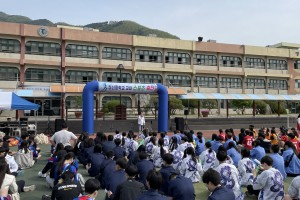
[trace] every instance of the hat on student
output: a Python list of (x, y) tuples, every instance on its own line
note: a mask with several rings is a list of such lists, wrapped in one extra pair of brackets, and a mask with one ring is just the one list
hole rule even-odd
[(293, 139), (295, 138), (295, 134), (293, 133), (288, 133), (287, 136)]

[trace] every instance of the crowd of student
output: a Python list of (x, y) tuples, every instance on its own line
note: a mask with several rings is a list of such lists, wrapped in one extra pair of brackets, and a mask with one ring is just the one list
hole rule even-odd
[[(173, 135), (169, 136), (165, 133), (149, 132), (145, 129), (140, 135), (136, 135), (131, 131), (122, 133), (118, 131), (113, 135), (107, 135), (99, 131), (95, 139), (90, 138), (87, 133), (82, 133), (79, 138), (69, 131), (67, 125), (63, 124), (62, 130), (56, 133), (51, 137), (52, 155), (38, 175), (45, 178), (52, 190), (51, 199), (65, 200), (72, 199), (92, 199), (96, 197), (99, 189), (104, 189), (107, 200), (127, 200), (134, 199), (143, 200), (170, 199), (191, 200), (195, 199), (194, 183), (205, 184), (211, 193), (208, 199), (237, 200), (242, 199), (246, 196), (256, 195), (260, 199), (300, 199), (300, 162), (298, 132), (294, 129), (288, 130), (283, 127), (278, 131), (274, 128), (262, 128), (256, 131), (252, 125), (246, 130), (242, 128), (237, 135), (232, 129), (220, 130), (218, 134), (213, 134), (211, 141), (206, 141), (201, 132), (195, 133), (191, 131), (175, 131)], [(16, 181), (15, 177), (25, 169), (32, 166), (39, 157), (39, 149), (28, 135), (24, 134), (20, 143), (19, 150), (15, 156), (11, 155), (8, 146), (0, 143), (0, 156), (1, 160), (0, 173), (1, 197), (8, 197), (8, 193), (15, 194), (19, 192), (34, 190), (35, 186), (25, 186), (25, 181)], [(82, 164), (92, 178), (86, 181), (78, 171), (78, 166)], [(284, 195), (284, 179), (288, 176), (295, 177), (289, 187), (288, 193)], [(243, 194), (242, 187), (246, 188), (247, 192)], [(74, 146), (70, 141), (74, 140)]]

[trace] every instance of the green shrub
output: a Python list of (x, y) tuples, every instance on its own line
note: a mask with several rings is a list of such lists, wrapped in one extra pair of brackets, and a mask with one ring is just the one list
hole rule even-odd
[(255, 100), (256, 110), (256, 114), (266, 114), (266, 111), (267, 105), (264, 101), (260, 100)]
[(113, 101), (109, 101), (105, 104), (104, 104), (103, 108), (103, 112), (108, 113), (110, 112), (115, 113), (116, 109), (116, 106), (120, 104), (121, 103), (117, 100), (111, 100)]
[[(270, 107), (272, 112), (274, 113), (278, 113), (278, 101), (265, 101)], [(287, 114), (286, 109), (286, 102), (284, 101), (280, 101), (280, 114)]]

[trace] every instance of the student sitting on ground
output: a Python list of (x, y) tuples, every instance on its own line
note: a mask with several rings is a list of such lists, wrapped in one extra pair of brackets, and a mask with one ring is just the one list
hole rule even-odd
[(101, 187), (100, 186), (100, 182), (96, 179), (88, 179), (85, 183), (84, 188), (85, 186), (85, 194), (79, 197), (74, 199), (75, 200), (91, 200), (96, 199), (96, 198)]
[(220, 164), (216, 169), (217, 173), (218, 171), (221, 177), (221, 184), (228, 189), (232, 189), (235, 195), (235, 198), (236, 200), (245, 198), (244, 197), (244, 195), (242, 192), (240, 188), (239, 179), (239, 174), (237, 169), (234, 165), (226, 163), (226, 161), (228, 157), (226, 151), (220, 150), (219, 150), (217, 154), (217, 158)]
[(70, 171), (66, 171), (61, 174), (62, 182), (57, 184), (53, 189), (52, 191), (51, 200), (72, 200), (82, 194), (82, 189), (80, 184), (79, 183), (79, 182), (74, 181), (74, 173)]
[(235, 198), (235, 196), (232, 189), (228, 189), (227, 187), (222, 186), (221, 181), (221, 177), (219, 173), (211, 168), (210, 168), (203, 174), (202, 179), (203, 183), (205, 183), (208, 189), (211, 193), (207, 199), (208, 200), (234, 200)]
[(114, 196), (114, 200), (125, 200), (136, 199), (141, 193), (145, 191), (145, 188), (143, 184), (135, 180), (135, 176), (137, 175), (138, 171), (135, 165), (130, 165), (126, 167), (125, 172), (128, 178), (127, 179), (125, 182), (117, 186), (117, 188)]
[(257, 173), (254, 169), (253, 174), (254, 178), (253, 185), (248, 185), (247, 188), (248, 192), (245, 194), (250, 195), (254, 194), (258, 196), (258, 199), (262, 200), (281, 199), (284, 197), (284, 187), (283, 178), (280, 172), (272, 167), (273, 161), (271, 157), (269, 156), (264, 156), (261, 160), (261, 167), (260, 167), (258, 172)]
[(101, 153), (102, 151), (102, 146), (99, 144), (97, 144), (94, 148), (94, 152), (89, 155), (88, 165), (87, 163), (86, 168), (88, 170), (88, 174), (92, 177), (93, 177), (97, 176), (100, 172), (100, 167), (103, 162), (105, 158), (103, 154)]
[(168, 197), (169, 195), (172, 199), (188, 200), (195, 200), (195, 193), (193, 184), (191, 180), (191, 179), (182, 176), (175, 172), (170, 175), (170, 179), (168, 187)]
[(255, 164), (253, 162), (249, 157), (250, 157), (250, 153), (249, 149), (244, 148), (241, 152), (243, 159), (238, 162), (238, 170), (241, 177), (241, 183), (240, 181), (241, 186), (245, 186), (252, 185), (253, 183), (253, 176), (252, 172), (255, 168)]
[(199, 158), (199, 162), (203, 165), (202, 166), (204, 172), (210, 168), (212, 168), (214, 166), (214, 162), (216, 159), (216, 154), (211, 148), (211, 142), (206, 142), (205, 145), (206, 150), (201, 153)]
[(300, 176), (298, 176), (294, 178), (291, 183), (288, 189), (288, 193), (285, 195), (284, 200), (291, 200), (295, 199), (299, 200), (300, 198)]
[(142, 183), (143, 183), (146, 189), (148, 189), (148, 187), (146, 183), (146, 179), (148, 172), (154, 169), (154, 163), (147, 159), (148, 158), (148, 154), (145, 152), (143, 151), (139, 153), (139, 157), (140, 161), (136, 165), (138, 169), (138, 175), (137, 180)]
[(161, 186), (163, 180), (162, 179), (161, 173), (156, 171), (154, 168), (153, 170), (149, 171), (148, 175), (147, 176), (147, 185), (149, 185), (150, 189), (141, 194), (137, 199), (138, 200), (168, 200), (168, 197), (162, 195), (158, 193), (158, 190)]
[(20, 169), (23, 169), (30, 168), (34, 165), (35, 161), (34, 160), (32, 151), (28, 149), (28, 142), (25, 140), (23, 140), (20, 146), (20, 148), (16, 155), (15, 154), (15, 159)]

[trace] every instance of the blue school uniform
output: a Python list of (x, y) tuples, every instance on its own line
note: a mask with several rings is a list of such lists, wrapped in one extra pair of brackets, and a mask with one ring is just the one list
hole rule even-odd
[(168, 197), (162, 195), (158, 193), (158, 191), (153, 189), (149, 189), (149, 190), (141, 194), (137, 199), (138, 200), (168, 200)]
[(225, 149), (229, 148), (228, 147), (229, 142), (234, 142), (235, 146), (236, 144), (236, 142), (232, 139), (228, 139), (224, 144)]
[(100, 167), (103, 162), (105, 158), (103, 154), (99, 153), (93, 153), (90, 155), (90, 159), (91, 167), (88, 171), (89, 175), (92, 177), (93, 177), (97, 176), (100, 172)]
[(226, 189), (225, 187), (221, 186), (219, 187), (217, 187), (210, 195), (207, 199), (208, 200), (234, 200), (235, 198), (235, 196), (232, 189)]
[(199, 140), (199, 138), (196, 138), (195, 141), (196, 145), (195, 152), (198, 157), (205, 149), (205, 139), (206, 138), (202, 137), (202, 144)]
[(252, 160), (257, 159), (259, 161), (261, 161), (261, 158), (265, 156), (266, 155), (265, 150), (265, 149), (260, 146), (256, 146), (258, 147), (254, 147), (250, 152), (250, 157)]
[(146, 178), (148, 174), (149, 171), (154, 169), (154, 165), (153, 162), (152, 162), (148, 160), (142, 160), (138, 162), (136, 166), (137, 166), (138, 170), (138, 176), (137, 180), (142, 183), (143, 183), (146, 189), (148, 188), (147, 184), (146, 183)]
[(289, 167), (285, 167), (285, 170), (287, 174), (300, 174), (300, 158), (299, 160), (295, 154), (292, 153), (294, 153), (292, 149), (293, 148), (288, 148), (288, 149), (284, 151), (282, 156), (284, 160), (285, 161), (289, 161), (290, 158), (293, 154), (293, 157), (288, 166)]
[(124, 158), (126, 156), (126, 152), (124, 148), (120, 146), (116, 146), (113, 150), (114, 154), (114, 160), (118, 160), (120, 158)]
[(115, 170), (115, 168), (116, 162), (110, 159), (105, 159), (102, 163), (100, 167), (101, 176), (100, 174), (99, 179), (99, 180), (101, 184), (101, 186), (103, 189), (106, 188), (107, 184), (109, 181), (110, 174)]
[(214, 143), (212, 140), (211, 145), (212, 150), (213, 150), (217, 153), (218, 152), (218, 148), (223, 145), (222, 144), (222, 143), (218, 141), (214, 141)]
[(195, 194), (194, 187), (192, 181), (188, 178), (178, 175), (177, 177), (169, 182), (168, 192), (169, 196), (173, 198), (173, 200), (195, 200)]
[(175, 134), (172, 136), (177, 138), (177, 141), (178, 145), (181, 144), (181, 136), (179, 134)]
[(235, 148), (231, 148), (228, 150), (227, 151), (228, 156), (229, 156), (231, 157), (233, 161), (235, 166), (238, 167), (238, 163), (242, 158), (241, 159), (241, 155)]
[(277, 153), (271, 153), (269, 156), (273, 159), (273, 163), (272, 167), (278, 170), (282, 175), (284, 180), (287, 176), (287, 175), (285, 171), (284, 160), (282, 156), (281, 156)]
[(125, 172), (125, 170), (121, 169), (119, 170), (117, 170), (111, 173), (108, 180), (106, 187), (106, 190), (111, 191), (113, 193), (111, 197), (108, 199), (113, 199), (113, 196), (116, 191), (118, 185), (122, 184), (123, 183), (127, 180)]
[(172, 166), (165, 166), (163, 164), (160, 170), (160, 174), (161, 173), (163, 179), (163, 183), (160, 189), (160, 190), (164, 195), (169, 196), (168, 192), (169, 180), (170, 175), (175, 173), (179, 174), (179, 171), (175, 170)]

